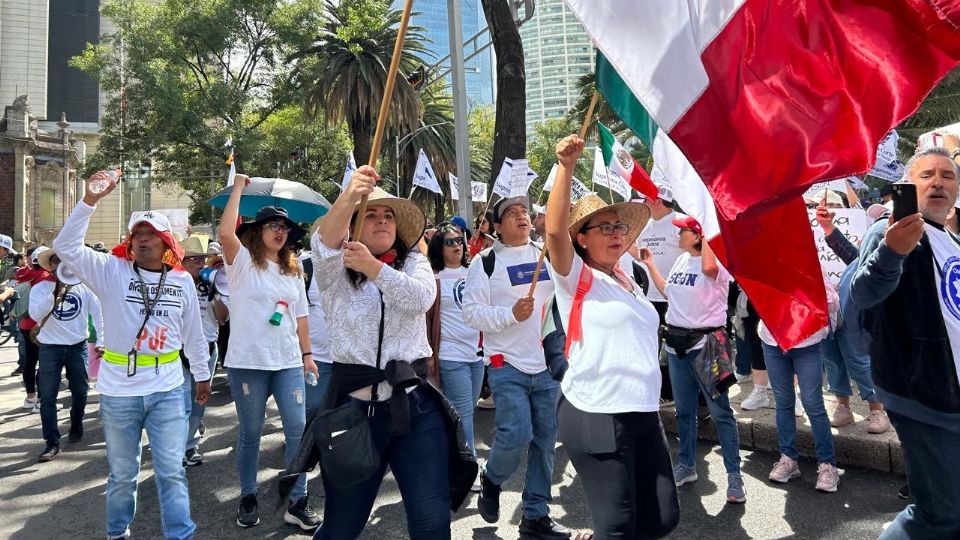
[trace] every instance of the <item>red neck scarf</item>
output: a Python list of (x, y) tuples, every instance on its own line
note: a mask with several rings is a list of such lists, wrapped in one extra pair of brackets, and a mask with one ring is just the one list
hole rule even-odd
[(388, 266), (392, 266), (397, 259), (397, 255), (396, 250), (392, 249), (376, 257), (380, 261)]

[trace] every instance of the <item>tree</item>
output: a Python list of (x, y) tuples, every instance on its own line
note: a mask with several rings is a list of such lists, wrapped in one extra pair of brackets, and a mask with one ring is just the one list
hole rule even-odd
[(934, 88), (921, 104), (916, 112), (897, 127), (899, 137), (899, 153), (902, 160), (908, 159), (915, 151), (917, 141), (920, 135), (957, 122), (960, 117), (960, 68), (956, 68), (945, 76), (938, 86)]
[[(526, 154), (531, 169), (537, 173), (538, 177), (528, 190), (532, 201), (543, 201), (545, 196), (542, 190), (544, 184), (553, 165), (557, 163), (555, 148), (558, 141), (573, 133), (578, 133), (581, 123), (570, 118), (556, 118), (535, 124), (533, 136), (528, 140)], [(585, 149), (583, 156), (578, 161), (573, 175), (583, 182), (589, 187), (592, 175), (593, 153)], [(605, 188), (600, 188), (606, 192)]]
[(292, 101), (293, 89), (289, 82), (290, 68), (283, 60), (289, 53), (303, 47), (319, 22), (322, 8), (318, 0), (293, 0), (278, 3), (272, 0), (207, 0), (203, 3), (168, 0), (156, 4), (142, 0), (106, 0), (100, 11), (113, 22), (117, 32), (103, 36), (99, 45), (88, 44), (85, 50), (70, 63), (98, 80), (110, 97), (101, 124), (101, 140), (97, 152), (87, 160), (92, 169), (127, 161), (153, 161), (156, 182), (193, 175), (198, 171), (222, 166), (227, 151), (223, 143), (231, 137), (238, 150), (238, 164), (246, 161), (245, 145), (259, 138), (259, 128), (278, 110)]
[[(312, 118), (321, 119), (328, 126), (346, 122), (352, 139), (357, 163), (367, 163), (370, 156), (372, 137), (384, 91), (401, 15), (400, 11), (390, 9), (386, 3), (378, 0), (352, 0), (346, 3), (327, 0), (323, 19), (309, 44), (287, 56), (287, 62), (296, 62), (294, 84), (305, 98), (307, 114)], [(425, 53), (424, 38), (419, 28), (409, 27), (406, 34), (396, 83), (391, 101), (389, 126), (397, 132), (411, 132), (418, 127), (423, 113), (419, 97), (407, 78), (422, 62), (416, 55)]]
[(489, 181), (492, 185), (505, 157), (516, 158), (523, 157), (526, 147), (526, 117), (525, 67), (522, 43), (514, 16), (507, 0), (480, 0), (487, 21), (497, 61), (497, 88), (495, 132)]

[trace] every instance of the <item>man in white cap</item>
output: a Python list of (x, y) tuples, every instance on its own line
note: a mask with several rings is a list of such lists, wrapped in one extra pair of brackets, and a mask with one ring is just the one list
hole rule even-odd
[[(82, 283), (63, 284), (59, 279), (55, 281), (42, 281), (32, 288), (29, 299), (29, 312), (31, 317), (38, 322), (39, 331), (36, 336), (39, 348), (39, 370), (37, 382), (40, 399), (40, 412), (43, 435), (46, 445), (38, 460), (44, 462), (50, 461), (59, 453), (61, 436), (57, 424), (57, 398), (61, 382), (61, 374), (65, 369), (71, 396), (70, 427), (68, 441), (77, 443), (83, 436), (82, 422), (89, 387), (87, 382), (86, 363), (87, 358), (88, 316), (92, 316), (98, 336), (97, 346), (102, 346), (103, 332), (103, 322), (99, 300), (93, 292)], [(61, 261), (54, 250), (45, 250), (37, 257), (41, 267), (55, 277)]]
[[(108, 255), (84, 246), (83, 240), (97, 202), (115, 189), (117, 181), (102, 171), (90, 177), (83, 200), (77, 204), (53, 244), (58, 256), (101, 299), (105, 328), (105, 349), (97, 383), (109, 469), (106, 502), (106, 530), (108, 538), (127, 538), (134, 515), (140, 460), (142, 430), (146, 429), (149, 437), (155, 478), (159, 494), (161, 524), (165, 538), (191, 538), (197, 529), (190, 516), (189, 494), (182, 459), (185, 451), (186, 417), (183, 401), (183, 375), (180, 364), (180, 349), (190, 358), (190, 370), (197, 382), (197, 403), (205, 403), (210, 395), (207, 343), (202, 332), (199, 305), (193, 280), (187, 272), (177, 269), (184, 253), (171, 234), (169, 220), (159, 212), (135, 212), (130, 221), (128, 238)], [(90, 185), (106, 183), (104, 191), (93, 191)]]

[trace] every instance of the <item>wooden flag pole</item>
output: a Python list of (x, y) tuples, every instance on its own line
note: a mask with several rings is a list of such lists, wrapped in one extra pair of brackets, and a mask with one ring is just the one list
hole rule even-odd
[[(372, 142), (368, 165), (375, 168), (380, 150), (393, 92), (405, 37), (412, 9), (413, 0), (405, 0), (404, 6), (385, 86), (384, 93), (381, 102), (374, 136)], [(359, 241), (364, 216), (368, 202), (368, 196), (364, 195), (361, 200), (356, 214), (361, 217), (356, 220), (352, 238)]]
[[(589, 128), (592, 123), (591, 119), (595, 108), (599, 100), (600, 94), (595, 90), (586, 114), (583, 120), (579, 135), (579, 139), (584, 139)], [(533, 275), (528, 294), (528, 298), (532, 298), (534, 294), (543, 263), (548, 251), (545, 243), (542, 249)]]

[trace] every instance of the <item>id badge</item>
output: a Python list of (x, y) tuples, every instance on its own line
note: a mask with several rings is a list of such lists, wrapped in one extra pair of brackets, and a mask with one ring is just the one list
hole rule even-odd
[(135, 349), (128, 352), (127, 373), (127, 377), (132, 377), (136, 374), (137, 362), (137, 353)]

